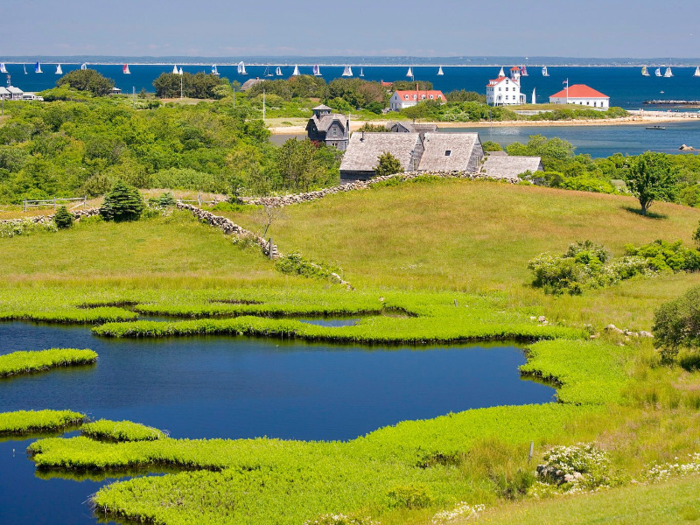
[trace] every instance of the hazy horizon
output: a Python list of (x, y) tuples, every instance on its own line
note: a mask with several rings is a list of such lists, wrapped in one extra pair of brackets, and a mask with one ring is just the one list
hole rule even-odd
[(344, 8), (301, 0), (293, 4), (279, 0), (238, 5), (220, 0), (206, 0), (196, 3), (138, 2), (131, 0), (108, 6), (84, 0), (64, 0), (59, 9), (49, 0), (28, 0), (14, 5), (4, 13), (3, 42), (0, 46), (0, 58), (39, 56), (99, 56), (156, 58), (165, 57), (346, 57), (406, 57), (439, 58), (469, 56), (483, 57), (520, 56), (614, 59), (620, 57), (635, 59), (670, 57), (680, 59), (695, 58), (699, 53), (694, 16), (659, 16), (664, 13), (683, 14), (688, 8), (688, 3), (669, 0), (660, 12), (658, 3), (651, 0), (590, 0), (585, 4), (564, 4), (557, 0), (540, 0), (535, 7), (515, 0), (503, 0), (498, 4), (470, 4), (457, 0), (447, 0), (428, 6), (415, 0), (406, 0), (400, 4), (358, 0)]

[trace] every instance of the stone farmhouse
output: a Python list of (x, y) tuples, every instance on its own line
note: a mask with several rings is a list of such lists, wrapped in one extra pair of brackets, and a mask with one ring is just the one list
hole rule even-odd
[(549, 97), (550, 104), (573, 104), (587, 106), (593, 108), (605, 110), (609, 109), (610, 97), (601, 93), (594, 89), (582, 84), (577, 84), (568, 87)]
[(323, 142), (327, 145), (336, 147), (339, 151), (345, 151), (348, 147), (350, 122), (349, 118), (342, 115), (333, 113), (330, 107), (322, 105), (313, 108), (313, 116), (308, 122), (306, 128), (308, 138), (312, 141)]

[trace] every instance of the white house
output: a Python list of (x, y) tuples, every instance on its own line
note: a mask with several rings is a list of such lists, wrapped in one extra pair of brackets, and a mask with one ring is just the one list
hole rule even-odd
[(521, 94), (520, 78), (521, 80), (520, 68), (514, 66), (510, 72), (510, 77), (506, 77), (502, 67), (500, 71), (497, 79), (490, 80), (486, 88), (487, 104), (495, 106), (518, 105), (526, 103), (526, 95)]
[(10, 97), (10, 92), (4, 87), (0, 86), (0, 99), (9, 99)]
[(390, 100), (390, 109), (393, 111), (399, 111), (408, 107), (414, 106), (421, 102), (429, 101), (429, 100), (442, 103), (447, 101), (444, 95), (440, 90), (425, 90), (421, 91), (416, 89), (415, 91), (395, 91)]
[(555, 94), (549, 97), (550, 104), (572, 104), (607, 110), (609, 106), (610, 97), (607, 96), (585, 85), (580, 84), (570, 86)]
[(9, 86), (5, 89), (10, 93), (9, 99), (12, 100), (22, 100), (23, 95), (23, 91), (19, 88), (11, 86)]

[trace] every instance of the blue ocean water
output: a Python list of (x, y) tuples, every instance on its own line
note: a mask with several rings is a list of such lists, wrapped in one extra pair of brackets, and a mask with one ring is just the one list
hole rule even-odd
[[(644, 101), (653, 99), (700, 100), (700, 78), (693, 78), (694, 68), (674, 68), (674, 78), (654, 77), (642, 77), (639, 67), (549, 67), (550, 77), (543, 77), (540, 68), (530, 67), (529, 76), (522, 79), (522, 88), (529, 100), (534, 89), (539, 103), (547, 102), (549, 96), (561, 90), (566, 79), (572, 84), (587, 84), (611, 97), (611, 105), (632, 109), (640, 108)], [(444, 76), (437, 76), (438, 64), (434, 66), (420, 66), (412, 68), (416, 79), (433, 82), (435, 88), (445, 92), (460, 89), (484, 93), (488, 80), (497, 76), (499, 67), (443, 67)], [(154, 91), (152, 83), (161, 73), (172, 72), (173, 65), (130, 65), (131, 75), (123, 75), (121, 65), (89, 65), (114, 81), (125, 92), (140, 91), (143, 87), (148, 91)], [(56, 64), (42, 64), (43, 74), (34, 74), (34, 64), (26, 64), (28, 74), (24, 75), (22, 64), (8, 64), (7, 68), (14, 84), (25, 91), (39, 91), (53, 87), (59, 76), (55, 74)], [(403, 66), (362, 66), (365, 80), (386, 81), (406, 80), (407, 68)], [(265, 77), (266, 66), (247, 66), (248, 76), (237, 75), (236, 66), (218, 66), (219, 72), (223, 77), (241, 82), (251, 78)], [(321, 66), (322, 77), (328, 81), (341, 77), (343, 66)], [(177, 65), (185, 71), (193, 73), (210, 71), (210, 66), (198, 65)], [(294, 65), (282, 65), (283, 76), (273, 78), (287, 78), (291, 76)], [(79, 64), (62, 64), (63, 73), (80, 68)], [(311, 74), (311, 66), (300, 66), (301, 74)], [(360, 66), (353, 66), (354, 75), (360, 74)], [(504, 64), (506, 71), (510, 64)]]

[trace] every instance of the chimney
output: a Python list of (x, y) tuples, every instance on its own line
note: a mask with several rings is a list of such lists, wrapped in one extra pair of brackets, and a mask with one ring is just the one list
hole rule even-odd
[(365, 138), (365, 131), (362, 131), (360, 141), (363, 142), (364, 142)]

